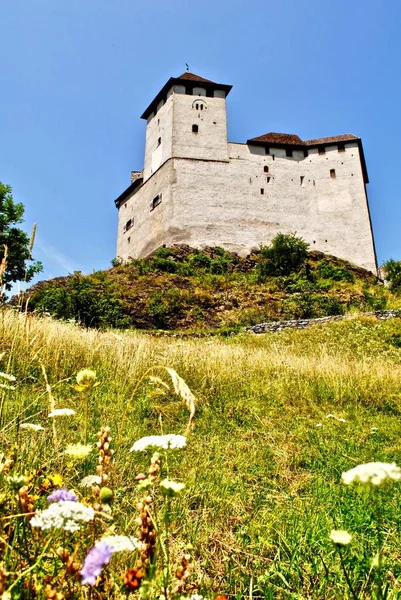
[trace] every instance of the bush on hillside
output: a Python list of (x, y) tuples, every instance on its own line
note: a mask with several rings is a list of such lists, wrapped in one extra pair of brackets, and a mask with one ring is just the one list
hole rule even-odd
[(298, 271), (305, 265), (308, 255), (309, 244), (305, 242), (302, 238), (296, 236), (295, 233), (287, 234), (280, 233), (272, 239), (270, 246), (262, 246), (260, 249), (260, 259), (257, 266), (259, 276), (262, 280), (270, 276), (287, 276)]
[(394, 259), (390, 259), (383, 264), (383, 268), (385, 273), (385, 279), (389, 282), (389, 286), (392, 291), (401, 292), (401, 261), (395, 261)]

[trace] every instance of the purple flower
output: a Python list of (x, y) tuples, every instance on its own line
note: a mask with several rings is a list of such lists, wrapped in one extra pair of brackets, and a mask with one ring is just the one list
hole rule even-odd
[(57, 502), (68, 501), (77, 502), (78, 498), (74, 492), (65, 488), (61, 488), (52, 492), (47, 498), (48, 503)]
[(95, 544), (88, 553), (84, 561), (81, 573), (83, 585), (95, 585), (97, 577), (99, 576), (104, 565), (108, 564), (113, 552), (113, 548), (109, 546), (106, 542), (100, 541)]

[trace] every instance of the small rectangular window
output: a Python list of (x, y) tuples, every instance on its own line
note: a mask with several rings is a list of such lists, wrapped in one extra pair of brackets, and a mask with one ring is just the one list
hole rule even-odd
[(319, 155), (324, 155), (325, 153), (325, 147), (319, 147), (318, 150)]
[(151, 211), (155, 209), (162, 201), (162, 194), (159, 194), (151, 201), (150, 208)]
[(270, 154), (270, 149), (269, 147), (265, 147), (265, 154), (268, 155)]
[(338, 145), (338, 152), (345, 152), (345, 143), (343, 142), (339, 142)]
[(336, 178), (336, 173), (335, 169), (330, 169), (330, 177), (332, 178)]
[(201, 112), (203, 109), (203, 105), (201, 102), (200, 108)]
[(264, 188), (261, 188), (260, 190), (260, 194), (263, 195), (264, 195)]
[(198, 133), (199, 129), (198, 125), (197, 124), (193, 124), (192, 127), (192, 132), (194, 133)]
[(271, 177), (269, 176), (266, 177), (266, 182), (269, 184), (271, 180)]
[(160, 146), (161, 144), (161, 137), (159, 137), (158, 140), (157, 146)]
[(308, 151), (306, 148), (303, 153), (304, 155), (304, 157), (308, 157)]
[(125, 223), (123, 230), (125, 232), (129, 230), (134, 224), (134, 219), (132, 218)]
[(300, 176), (300, 186), (303, 186), (304, 178), (304, 176)]
[(288, 149), (287, 147), (286, 152), (286, 157), (292, 157), (293, 155), (293, 151), (292, 149)]
[(264, 172), (267, 173), (269, 172), (269, 167), (268, 166), (264, 166)]

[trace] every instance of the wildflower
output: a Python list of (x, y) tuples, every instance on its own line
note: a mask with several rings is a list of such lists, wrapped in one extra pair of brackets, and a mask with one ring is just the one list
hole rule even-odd
[(317, 423), (316, 426), (318, 428), (323, 427), (323, 424), (321, 423)]
[(150, 447), (156, 447), (164, 449), (174, 449), (181, 448), (186, 446), (186, 437), (181, 435), (169, 434), (165, 435), (159, 435), (147, 436), (140, 439), (135, 442), (130, 451), (141, 451), (145, 450)]
[(177, 495), (185, 488), (185, 484), (176, 482), (166, 479), (165, 479), (160, 483), (160, 487), (162, 488), (163, 495), (164, 494), (169, 497), (172, 497)]
[(370, 432), (372, 434), (374, 434), (378, 432), (378, 428), (376, 427), (371, 427)]
[(64, 501), (51, 503), (48, 508), (42, 511), (38, 511), (35, 516), (31, 519), (31, 526), (45, 530), (54, 528), (69, 531), (78, 531), (80, 528), (79, 521), (87, 522), (94, 519), (94, 511), (92, 507), (85, 506), (81, 503), (68, 500)]
[(139, 568), (129, 568), (126, 572), (124, 576), (124, 583), (128, 591), (134, 591), (138, 590), (141, 584), (141, 581), (144, 577), (144, 573), (139, 566)]
[(347, 421), (343, 418), (337, 418), (337, 421), (340, 422), (344, 423)]
[(103, 541), (94, 545), (85, 558), (81, 573), (83, 585), (95, 585), (97, 577), (99, 576), (104, 565), (108, 564), (113, 553), (113, 548)]
[(15, 390), (17, 388), (14, 386), (0, 383), (0, 388), (5, 389), (11, 390)]
[(0, 377), (8, 381), (12, 382), (16, 381), (16, 377), (10, 374), (4, 373), (5, 372), (0, 372)]
[(63, 483), (63, 478), (61, 474), (57, 473), (53, 474), (55, 475), (50, 475), (49, 474), (48, 479), (53, 486), (56, 487), (61, 487)]
[(20, 425), (20, 429), (30, 430), (35, 432), (44, 431), (44, 427), (40, 426), (42, 425), (31, 423), (23, 423)]
[(132, 552), (140, 548), (141, 544), (137, 538), (128, 536), (120, 535), (116, 535), (112, 536), (106, 536), (101, 539), (99, 543), (106, 543), (112, 550), (114, 552), (128, 551)]
[(91, 487), (96, 485), (100, 485), (101, 481), (101, 477), (98, 475), (88, 475), (82, 479), (80, 483), (80, 487)]
[(15, 475), (11, 475), (7, 477), (7, 482), (12, 489), (16, 491), (17, 491), (21, 488), (26, 485), (27, 481), (27, 479), (24, 475), (20, 475), (16, 474)]
[(75, 414), (75, 410), (67, 408), (62, 408), (60, 409), (55, 409), (49, 413), (48, 418), (50, 418), (62, 416), (71, 416)]
[(348, 485), (357, 482), (364, 484), (370, 484), (374, 486), (378, 486), (389, 480), (397, 481), (401, 479), (401, 469), (395, 463), (371, 462), (370, 463), (362, 464), (342, 473), (342, 479), (344, 483)]
[(333, 418), (334, 420), (335, 416), (334, 415), (330, 413), (331, 414), (327, 414), (325, 418), (328, 419)]
[(90, 390), (92, 387), (96, 387), (100, 384), (97, 381), (96, 372), (90, 369), (83, 369), (78, 372), (76, 378), (77, 384), (76, 389), (81, 392)]
[(72, 490), (67, 490), (66, 488), (62, 488), (52, 492), (47, 498), (48, 503), (57, 502), (61, 502), (68, 501), (77, 502), (78, 499), (76, 495)]
[(93, 449), (93, 445), (86, 445), (79, 443), (75, 444), (68, 444), (65, 450), (65, 454), (73, 458), (78, 459), (82, 459), (87, 457)]
[(346, 531), (344, 530), (332, 530), (330, 534), (330, 539), (337, 545), (348, 545), (351, 541), (353, 536)]

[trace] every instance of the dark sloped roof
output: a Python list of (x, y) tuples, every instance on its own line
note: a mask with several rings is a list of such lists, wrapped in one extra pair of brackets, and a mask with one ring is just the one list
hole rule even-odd
[(341, 134), (343, 135), (313, 139), (304, 141), (304, 144), (309, 146), (323, 144), (327, 144), (345, 141), (354, 141), (360, 139), (356, 136), (352, 134)]
[(213, 95), (213, 90), (221, 90), (225, 92), (226, 97), (232, 88), (231, 85), (217, 83), (190, 72), (186, 72), (178, 77), (171, 77), (156, 96), (141, 116), (142, 119), (147, 119), (150, 114), (155, 111), (160, 101), (166, 100), (168, 91), (175, 85), (187, 85), (188, 88), (196, 87), (196, 84), (202, 84), (203, 87)]
[(216, 83), (211, 80), (207, 79), (206, 79), (200, 76), (187, 71), (180, 76), (179, 75), (178, 79), (187, 80), (198, 82), (211, 83)]
[(251, 139), (247, 142), (255, 142), (272, 143), (298, 145), (304, 144), (300, 137), (294, 134), (280, 133), (271, 132)]

